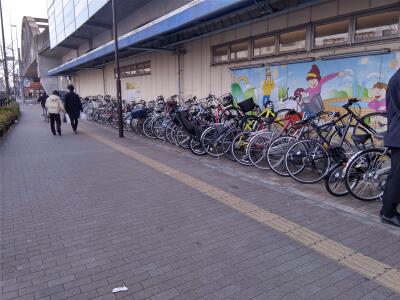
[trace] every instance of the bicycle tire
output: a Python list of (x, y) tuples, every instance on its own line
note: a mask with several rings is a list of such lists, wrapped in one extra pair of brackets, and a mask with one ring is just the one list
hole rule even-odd
[(344, 176), (343, 176), (346, 165), (346, 164), (343, 163), (339, 163), (334, 166), (328, 173), (325, 177), (325, 187), (328, 192), (332, 195), (338, 197), (342, 197), (350, 193), (346, 186)]
[(310, 184), (318, 182), (325, 177), (330, 167), (330, 157), (323, 145), (314, 140), (300, 140), (291, 145), (286, 154), (285, 161), (286, 167), (289, 174), (295, 180), (304, 184)]
[(235, 128), (231, 128), (233, 129), (228, 130), (225, 134), (222, 141), (222, 145), (224, 152), (225, 156), (232, 161), (236, 161), (234, 157), (233, 158), (232, 150), (231, 148), (233, 139), (234, 139), (239, 132), (240, 130)]
[(158, 116), (154, 121), (152, 124), (152, 125), (151, 129), (154, 135), (159, 139), (164, 139), (165, 135), (165, 129), (164, 122), (164, 118), (160, 116)]
[[(383, 195), (386, 178), (388, 176), (390, 169), (390, 155), (382, 148), (369, 148), (356, 153), (349, 161), (345, 173), (345, 184), (351, 195), (356, 198), (363, 201), (373, 201), (378, 199)], [(369, 190), (374, 192), (367, 196), (361, 193), (370, 183), (377, 185), (374, 190)], [(380, 166), (385, 163), (386, 172), (385, 173), (384, 168), (380, 169), (381, 174), (377, 171), (371, 170), (371, 164), (374, 164), (378, 162)], [(377, 177), (377, 176), (379, 176), (379, 181)], [(386, 162), (383, 160), (386, 159)]]
[[(210, 126), (204, 130), (200, 138), (203, 147), (208, 154), (215, 157), (219, 157), (225, 154), (221, 143), (221, 136), (217, 136), (218, 134), (218, 128), (214, 126)], [(214, 141), (213, 145), (211, 142)]]
[(202, 146), (200, 141), (196, 140), (192, 137), (191, 136), (189, 143), (189, 148), (193, 154), (200, 156), (206, 154), (206, 152)]
[[(252, 164), (248, 157), (248, 146), (249, 142), (250, 134), (253, 131), (244, 131), (237, 134), (237, 135), (233, 140), (231, 147), (232, 151), (232, 154), (236, 161), (242, 165), (247, 166), (252, 166)], [(245, 139), (247, 141), (243, 142), (242, 143), (241, 139)]]
[[(387, 131), (387, 114), (384, 112), (375, 112), (364, 115), (361, 119), (365, 122), (365, 123), (378, 133), (383, 133)], [(353, 134), (358, 134), (366, 132), (369, 132), (364, 127), (360, 121), (359, 121), (354, 125)], [(370, 141), (372, 145), (381, 146), (383, 146), (383, 141), (384, 140), (376, 138), (372, 133)]]
[(265, 131), (267, 132), (262, 132), (252, 137), (249, 143), (248, 150), (249, 154), (249, 158), (252, 164), (256, 167), (260, 169), (268, 169), (270, 168), (267, 161), (266, 157), (266, 153), (273, 136), (273, 133), (269, 131)]
[(143, 131), (145, 136), (151, 139), (155, 139), (156, 137), (153, 133), (151, 129), (152, 121), (153, 121), (153, 117), (149, 117), (145, 119), (143, 125)]
[(297, 139), (292, 136), (282, 136), (276, 138), (272, 140), (268, 146), (266, 155), (267, 161), (269, 167), (275, 174), (286, 177), (290, 176), (286, 168), (285, 159), (287, 151), (293, 142), (294, 143)]
[(179, 146), (185, 149), (189, 149), (190, 134), (181, 126), (181, 127), (177, 130), (175, 139), (176, 139), (178, 146)]

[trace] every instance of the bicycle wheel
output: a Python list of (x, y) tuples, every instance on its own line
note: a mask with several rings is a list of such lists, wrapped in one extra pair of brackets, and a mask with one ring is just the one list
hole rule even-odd
[(273, 132), (267, 131), (258, 134), (251, 138), (248, 148), (249, 156), (249, 158), (252, 164), (258, 168), (263, 169), (269, 169), (269, 167), (266, 156), (267, 150), (273, 136)]
[(313, 140), (302, 140), (294, 143), (288, 150), (286, 154), (285, 161), (286, 167), (289, 174), (292, 178), (299, 182), (306, 184), (316, 183), (324, 177), (329, 169), (330, 165), (330, 159), (328, 153), (322, 145)]
[(194, 153), (196, 155), (205, 155), (206, 153), (206, 152), (203, 147), (200, 141), (196, 140), (191, 137), (189, 141), (189, 148), (193, 154)]
[(184, 148), (185, 149), (189, 149), (190, 134), (182, 127), (181, 127), (177, 130), (176, 134), (176, 138), (175, 138), (179, 146)]
[(249, 158), (248, 149), (249, 141), (251, 137), (251, 131), (244, 131), (240, 133), (233, 139), (233, 141), (231, 147), (232, 154), (236, 161), (243, 165), (247, 166), (251, 166), (252, 164)]
[(159, 139), (164, 139), (165, 135), (165, 130), (166, 126), (165, 125), (164, 118), (160, 116), (161, 117), (157, 117), (152, 124), (152, 131), (155, 136)]
[[(351, 153), (357, 146), (354, 141), (352, 137), (354, 130), (355, 126), (354, 125), (350, 125), (345, 137), (343, 137), (345, 128), (343, 127), (339, 127), (337, 131), (336, 129), (331, 135), (329, 139), (329, 144), (331, 147), (335, 147), (340, 145), (342, 138), (343, 138), (343, 143), (341, 147), (347, 152), (345, 153)], [(364, 129), (362, 133), (367, 133)]]
[(206, 128), (202, 134), (200, 140), (205, 151), (212, 156), (218, 157), (224, 154), (224, 150), (223, 150), (221, 138), (217, 127), (213, 126), (209, 126), (211, 127)]
[[(356, 123), (353, 130), (353, 134), (362, 134), (366, 132), (369, 132), (363, 127), (365, 126), (361, 123), (363, 122), (378, 133), (384, 134), (387, 130), (387, 114), (382, 112), (374, 112), (365, 115), (361, 118), (362, 122), (360, 121)], [(370, 144), (373, 144), (377, 146), (383, 146), (383, 139), (372, 135), (371, 139)]]
[(118, 119), (118, 118), (117, 114), (114, 113), (112, 114), (108, 117), (108, 120), (107, 120), (109, 124), (112, 128), (117, 129), (119, 128)]
[(391, 162), (389, 154), (382, 148), (372, 148), (370, 149), (362, 150), (351, 158), (348, 164), (345, 175), (345, 184), (351, 195), (360, 200), (366, 201), (370, 201), (378, 199), (383, 195), (385, 183), (390, 170)]
[(153, 139), (157, 138), (156, 137), (153, 133), (151, 129), (152, 125), (153, 118), (151, 117), (147, 118), (146, 118), (143, 124), (143, 131), (146, 137)]
[(144, 135), (144, 123), (145, 119), (144, 118), (140, 118), (142, 119), (137, 120), (136, 124), (137, 130), (140, 134)]
[(232, 143), (235, 138), (240, 131), (239, 129), (233, 128), (226, 132), (222, 140), (222, 146), (224, 153), (228, 158), (229, 159), (233, 161), (236, 161), (232, 153)]
[(176, 125), (175, 123), (171, 121), (167, 126), (165, 132), (165, 134), (166, 140), (173, 144), (175, 144), (174, 137), (173, 139), (173, 134), (174, 128)]
[(344, 176), (344, 172), (346, 165), (345, 163), (339, 163), (332, 168), (325, 177), (325, 187), (328, 192), (332, 195), (339, 197), (347, 195), (349, 192), (346, 186)]
[(271, 170), (275, 173), (282, 176), (290, 176), (286, 168), (285, 159), (287, 151), (292, 144), (296, 141), (296, 138), (292, 136), (283, 136), (275, 139), (271, 141), (271, 142), (268, 146), (266, 156), (268, 165)]

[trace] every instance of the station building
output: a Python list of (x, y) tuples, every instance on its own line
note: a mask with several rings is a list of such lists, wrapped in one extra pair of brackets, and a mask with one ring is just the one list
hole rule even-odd
[[(289, 94), (296, 90), (310, 96), (318, 94), (332, 106), (339, 105), (345, 98), (358, 97), (365, 99), (364, 109), (380, 111), (388, 79), (400, 65), (400, 2), (396, 0), (196, 0), (117, 0), (118, 35), (121, 60), (122, 94), (123, 99), (131, 100), (140, 99), (151, 100), (160, 95), (168, 96), (178, 94), (187, 97), (204, 97), (209, 94), (220, 95), (231, 91), (237, 99), (253, 96), (260, 103), (267, 99), (282, 100), (289, 89)], [(50, 51), (59, 53), (61, 48), (60, 64), (48, 71), (48, 76), (58, 77), (62, 90), (68, 82), (74, 83), (80, 96), (97, 95), (116, 95), (111, 0), (50, 0), (48, 8)]]

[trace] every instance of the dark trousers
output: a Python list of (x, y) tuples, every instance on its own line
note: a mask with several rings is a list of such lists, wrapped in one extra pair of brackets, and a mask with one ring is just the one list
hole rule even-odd
[(70, 120), (72, 129), (74, 130), (72, 131), (76, 131), (78, 126), (78, 117), (71, 115), (69, 115)]
[(61, 134), (61, 121), (60, 114), (55, 114), (51, 113), (49, 114), (50, 118), (50, 122), (51, 130), (54, 135), (56, 134), (55, 125), (56, 122), (57, 132), (57, 133)]
[(387, 217), (392, 217), (397, 214), (397, 207), (400, 203), (400, 148), (391, 148), (391, 170), (386, 182), (385, 191), (383, 197), (383, 206), (380, 213)]

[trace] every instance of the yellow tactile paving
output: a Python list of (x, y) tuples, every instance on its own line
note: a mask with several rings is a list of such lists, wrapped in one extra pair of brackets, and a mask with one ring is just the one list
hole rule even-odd
[(391, 266), (364, 255), (352, 249), (319, 234), (300, 225), (259, 207), (212, 185), (195, 178), (187, 174), (148, 157), (99, 135), (87, 132), (87, 135), (102, 143), (107, 145), (124, 154), (166, 175), (171, 177), (188, 186), (199, 191), (220, 202), (246, 215), (255, 220), (264, 224), (306, 246), (311, 248), (322, 255), (339, 263), (359, 273), (400, 294), (400, 271)]

